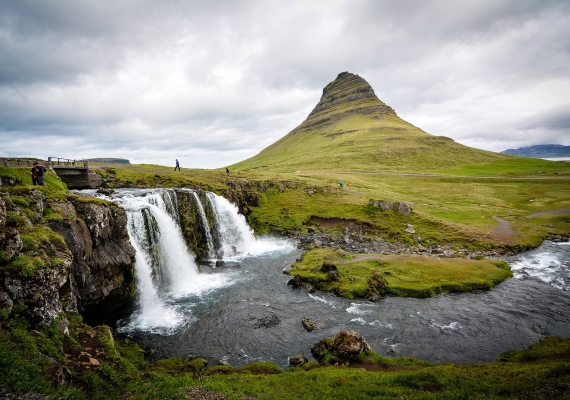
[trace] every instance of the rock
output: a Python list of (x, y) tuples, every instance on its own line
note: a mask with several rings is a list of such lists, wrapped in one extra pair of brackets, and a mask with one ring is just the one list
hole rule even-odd
[(295, 367), (308, 363), (308, 359), (302, 355), (294, 355), (296, 356), (291, 356), (289, 359), (289, 364), (294, 367)]
[(309, 232), (307, 233), (314, 233), (315, 231), (316, 230), (312, 227), (308, 227), (307, 231)]
[(60, 332), (66, 335), (69, 335), (69, 320), (68, 322), (67, 318), (63, 318), (59, 321), (58, 326), (58, 328)]
[(116, 192), (112, 189), (103, 188), (99, 188), (96, 193), (102, 194), (106, 196), (111, 196), (111, 195)]
[(332, 352), (336, 355), (342, 358), (352, 358), (366, 351), (371, 351), (372, 349), (366, 341), (363, 336), (352, 330), (343, 330), (337, 334), (337, 335), (332, 346)]
[(0, 197), (0, 230), (1, 230), (5, 227), (6, 219), (7, 212), (6, 205), (2, 197)]
[(340, 274), (336, 271), (329, 271), (327, 274), (327, 279), (329, 282), (336, 281), (340, 279)]
[(331, 271), (337, 271), (337, 266), (334, 264), (324, 261), (322, 264), (321, 268), (321, 272), (327, 273)]
[(225, 266), (225, 261), (221, 260), (217, 260), (215, 263), (216, 268), (217, 267), (221, 267)]
[(213, 273), (213, 269), (210, 266), (206, 265), (199, 265), (198, 268), (200, 273), (204, 273), (209, 274)]
[(333, 345), (333, 340), (330, 338), (325, 338), (317, 342), (315, 342), (311, 348), (311, 352), (317, 361), (321, 361), (327, 351), (331, 350), (331, 349)]
[(4, 251), (7, 257), (10, 259), (19, 254), (23, 247), (23, 244), (19, 232), (16, 228), (11, 227), (7, 227), (0, 231), (0, 250)]
[(405, 216), (407, 216), (411, 215), (412, 211), (412, 209), (407, 203), (403, 202), (402, 201), (399, 205), (398, 209), (397, 211), (401, 214)]
[(10, 313), (13, 306), (13, 302), (7, 293), (0, 291), (0, 309), (6, 309)]
[(89, 363), (94, 366), (99, 366), (100, 364), (100, 363), (97, 359), (90, 357), (89, 359)]
[(314, 322), (309, 320), (309, 319), (310, 318), (306, 317), (302, 319), (302, 323), (305, 328), (307, 331), (311, 331), (319, 329), (318, 325)]
[(225, 359), (220, 359), (217, 363), (217, 365), (223, 365), (228, 366), (230, 365), (229, 361), (228, 361)]
[(299, 275), (295, 275), (293, 278), (288, 281), (287, 285), (291, 286), (295, 288), (298, 288), (302, 286), (302, 281)]
[(405, 228), (404, 231), (411, 234), (417, 233), (416, 232), (414, 228), (407, 227), (409, 228)]
[(309, 283), (305, 283), (303, 287), (306, 292), (309, 293), (314, 293), (315, 291), (315, 289), (313, 285)]
[(385, 211), (391, 210), (393, 208), (394, 204), (394, 203), (389, 201), (383, 200), (379, 203), (381, 209)]
[(372, 205), (373, 207), (378, 208), (380, 203), (381, 202), (377, 200), (373, 202)]
[(387, 287), (387, 282), (386, 280), (379, 270), (374, 270), (370, 276), (368, 282), (368, 287), (367, 292), (365, 297), (372, 301), (378, 301), (380, 296), (384, 295), (386, 291)]

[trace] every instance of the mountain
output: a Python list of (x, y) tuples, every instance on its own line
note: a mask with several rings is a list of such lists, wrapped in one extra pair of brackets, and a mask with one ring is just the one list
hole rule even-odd
[(398, 117), (393, 109), (378, 99), (371, 86), (360, 76), (347, 72), (341, 72), (336, 79), (325, 86), (321, 99), (306, 119), (288, 134), (253, 157), (229, 167), (233, 170), (246, 170), (267, 165), (274, 171), (293, 172), (300, 170), (343, 171), (369, 171), (392, 170), (407, 172), (431, 170), (472, 163), (481, 163), (507, 158), (508, 156), (472, 148), (457, 143), (448, 137), (431, 135)]
[(548, 144), (544, 145), (538, 145), (523, 147), (516, 149), (508, 149), (500, 153), (505, 154), (527, 157), (536, 158), (545, 158), (566, 157), (570, 157), (570, 146), (566, 146), (555, 144)]

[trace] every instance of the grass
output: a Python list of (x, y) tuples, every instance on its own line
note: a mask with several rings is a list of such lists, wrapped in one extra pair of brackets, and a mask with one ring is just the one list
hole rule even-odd
[[(168, 358), (149, 365), (144, 359), (144, 351), (127, 340), (111, 340), (108, 328), (104, 326), (93, 328), (82, 323), (80, 316), (68, 315), (71, 335), (63, 335), (57, 328), (58, 321), (32, 331), (26, 320), (11, 318), (3, 323), (0, 330), (0, 385), (7, 386), (21, 393), (42, 393), (65, 399), (109, 399), (121, 396), (132, 399), (185, 398), (192, 388), (198, 386), (221, 393), (231, 399), (242, 399), (245, 395), (261, 399), (358, 399), (381, 398), (432, 399), (498, 399), (539, 398), (545, 389), (559, 387), (563, 388), (570, 376), (570, 340), (554, 336), (542, 339), (525, 350), (508, 352), (501, 355), (498, 362), (468, 366), (448, 364), (437, 365), (409, 357), (387, 358), (370, 351), (351, 360), (345, 360), (337, 365), (319, 365), (314, 362), (285, 370), (270, 362), (253, 363), (242, 367), (222, 366), (207, 367), (205, 360), (199, 359)], [(51, 380), (59, 365), (65, 365), (72, 373), (72, 384), (54, 386)], [(86, 352), (97, 358), (100, 365), (94, 366), (84, 360)]]
[[(454, 258), (450, 259), (438, 259), (425, 256), (411, 255), (353, 255), (342, 250), (328, 249), (318, 249), (305, 253), (301, 262), (296, 262), (288, 272), (289, 275), (299, 275), (303, 281), (312, 281), (317, 289), (325, 291), (333, 291), (344, 297), (350, 298), (366, 296), (369, 292), (374, 274), (379, 272), (387, 283), (385, 293), (391, 295), (413, 297), (428, 297), (447, 292), (461, 292), (486, 289), (490, 289), (500, 282), (512, 276), (509, 266), (504, 261), (487, 259), (479, 260)], [(333, 265), (340, 276), (339, 280), (330, 281), (326, 273), (320, 269), (325, 264)]]

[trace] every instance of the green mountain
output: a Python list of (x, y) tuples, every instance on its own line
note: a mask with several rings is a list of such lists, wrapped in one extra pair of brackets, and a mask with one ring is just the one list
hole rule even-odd
[(330, 171), (384, 171), (417, 172), (447, 168), (472, 163), (483, 163), (509, 158), (509, 156), (468, 147), (457, 143), (447, 137), (431, 135), (398, 117), (393, 109), (378, 99), (370, 85), (360, 76), (344, 71), (325, 87), (320, 101), (306, 119), (297, 127), (288, 134), (253, 157), (229, 167), (233, 170), (246, 170), (267, 165), (272, 171), (293, 172), (299, 170)]

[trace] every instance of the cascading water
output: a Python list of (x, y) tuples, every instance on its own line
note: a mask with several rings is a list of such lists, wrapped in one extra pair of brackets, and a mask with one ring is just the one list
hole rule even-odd
[(122, 205), (127, 212), (129, 222), (128, 226), (131, 242), (136, 251), (136, 273), (139, 309), (133, 315), (125, 329), (133, 328), (150, 330), (154, 327), (168, 329), (176, 328), (182, 321), (182, 316), (172, 307), (167, 304), (178, 298), (192, 296), (199, 296), (211, 290), (223, 286), (227, 283), (227, 277), (220, 275), (207, 275), (199, 273), (193, 256), (188, 250), (177, 221), (178, 211), (173, 199), (176, 193), (167, 190), (145, 191), (143, 196), (129, 195), (112, 199)]
[(208, 250), (208, 257), (212, 258), (216, 257), (215, 248), (208, 221), (203, 207), (199, 198), (195, 191), (191, 191), (191, 192), (195, 199), (204, 230), (207, 242)]

